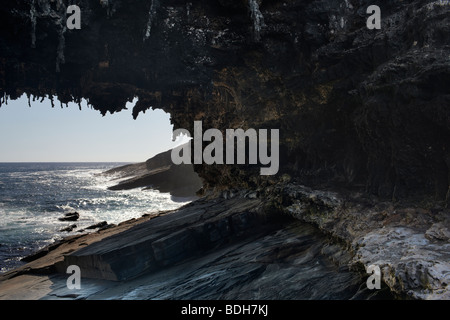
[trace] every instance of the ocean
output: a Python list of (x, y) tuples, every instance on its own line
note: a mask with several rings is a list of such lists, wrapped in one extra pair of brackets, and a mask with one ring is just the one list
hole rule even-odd
[[(146, 213), (175, 209), (187, 203), (173, 201), (169, 193), (161, 193), (155, 190), (145, 190), (137, 189), (121, 191), (111, 191), (106, 188), (118, 182), (112, 180), (111, 176), (99, 175), (105, 171), (125, 163), (0, 163), (0, 274), (23, 264), (20, 259), (68, 235), (79, 234), (78, 230), (103, 221), (112, 224), (116, 224), (134, 218), (140, 217)], [(77, 211), (81, 217), (76, 221), (58, 221), (66, 213)], [(78, 225), (73, 231), (68, 232), (60, 230), (74, 224)]]

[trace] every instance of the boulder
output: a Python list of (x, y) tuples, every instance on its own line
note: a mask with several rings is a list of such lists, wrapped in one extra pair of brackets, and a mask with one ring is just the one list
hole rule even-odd
[(61, 232), (69, 232), (73, 231), (73, 229), (77, 228), (77, 225), (75, 224), (71, 224), (73, 225), (69, 225), (69, 226), (64, 228), (59, 231)]
[(61, 217), (57, 220), (62, 221), (74, 221), (78, 220), (80, 215), (79, 214), (78, 212), (70, 212), (65, 214), (64, 217)]
[(105, 221), (101, 221), (103, 222), (100, 222), (96, 224), (92, 225), (88, 227), (85, 228), (89, 230), (94, 229), (101, 228), (107, 226), (107, 222)]

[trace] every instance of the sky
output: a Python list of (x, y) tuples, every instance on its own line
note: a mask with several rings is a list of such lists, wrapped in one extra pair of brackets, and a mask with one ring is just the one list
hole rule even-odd
[(8, 100), (8, 104), (3, 104), (0, 108), (0, 162), (142, 162), (159, 153), (170, 149), (179, 144), (172, 141), (173, 127), (170, 123), (170, 115), (161, 110), (147, 110), (145, 114), (141, 112), (135, 121), (132, 117), (132, 108), (137, 100), (127, 104), (128, 109), (114, 114), (107, 113), (103, 118), (99, 111), (91, 109), (83, 100), (81, 112), (77, 104), (69, 103), (68, 107), (61, 108), (55, 98), (55, 107), (52, 109), (50, 100), (46, 99), (41, 103), (37, 100), (31, 103), (31, 109), (28, 105), (28, 98), (24, 95), (16, 100)]

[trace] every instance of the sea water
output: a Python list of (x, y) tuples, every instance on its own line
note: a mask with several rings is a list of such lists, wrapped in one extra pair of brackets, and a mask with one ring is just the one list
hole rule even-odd
[[(110, 224), (116, 224), (134, 218), (140, 218), (143, 214), (175, 209), (187, 203), (173, 201), (169, 193), (161, 193), (155, 190), (145, 190), (137, 189), (121, 191), (113, 191), (106, 189), (118, 182), (107, 176), (100, 174), (109, 169), (122, 165), (124, 163), (0, 163), (0, 273), (7, 271), (23, 264), (20, 259), (51, 243), (70, 235), (77, 234), (79, 230), (102, 221), (106, 221)], [(61, 221), (57, 219), (70, 212), (78, 212), (80, 216), (77, 221)], [(74, 224), (78, 226), (70, 232), (65, 232), (60, 230)]]

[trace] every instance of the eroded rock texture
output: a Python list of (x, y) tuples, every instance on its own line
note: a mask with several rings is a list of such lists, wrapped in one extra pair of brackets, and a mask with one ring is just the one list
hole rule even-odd
[[(65, 27), (65, 11), (68, 1), (16, 0), (2, 4), (0, 11), (0, 85), (3, 101), (16, 98), (24, 93), (38, 99), (46, 96), (58, 98), (62, 104), (86, 98), (93, 107), (103, 113), (121, 111), (134, 96), (140, 98), (133, 110), (134, 117), (149, 108), (161, 108), (171, 113), (175, 128), (185, 128), (193, 132), (193, 120), (203, 120), (203, 128), (280, 128), (281, 169), (275, 180), (285, 172), (306, 184), (327, 184), (364, 187), (371, 193), (394, 199), (422, 195), (448, 200), (450, 156), (449, 82), (450, 78), (449, 43), (449, 6), (436, 1), (378, 1), (382, 14), (382, 30), (366, 29), (366, 9), (373, 2), (364, 0), (333, 1), (215, 0), (190, 1), (170, 0), (111, 0), (107, 1), (89, 0), (70, 1), (80, 6), (82, 15), (81, 30), (70, 30)], [(196, 170), (204, 180), (206, 187), (254, 187), (265, 183), (259, 175), (259, 167), (198, 165)]]

